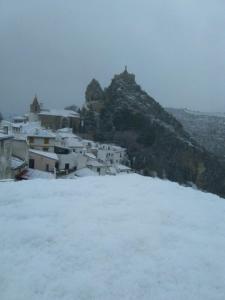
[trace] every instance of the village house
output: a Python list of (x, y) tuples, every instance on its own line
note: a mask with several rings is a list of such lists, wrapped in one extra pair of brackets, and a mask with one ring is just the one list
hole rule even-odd
[(93, 153), (97, 158), (97, 155), (98, 149), (101, 144), (95, 142), (91, 140), (87, 140), (85, 139), (83, 140), (82, 141), (83, 144), (86, 148), (88, 153)]
[(43, 151), (50, 152), (54, 152), (54, 150), (56, 135), (50, 131), (49, 131), (42, 129), (37, 128), (34, 133), (30, 134), (27, 135), (27, 140), (29, 147), (29, 148)]
[(66, 147), (59, 146), (55, 146), (54, 151), (56, 153), (59, 160), (57, 171), (59, 173), (67, 173), (77, 170), (77, 157), (75, 153), (70, 149)]
[(120, 164), (124, 162), (126, 158), (126, 149), (118, 146), (107, 144), (102, 144), (98, 147), (97, 156), (97, 157), (100, 162), (105, 162), (109, 165), (113, 165)]
[(59, 160), (57, 154), (43, 151), (38, 150), (34, 149), (29, 149), (29, 168), (34, 169), (36, 169), (42, 171), (56, 173), (57, 168), (58, 170)]
[(106, 175), (107, 173), (107, 168), (108, 168), (105, 164), (101, 163), (96, 160), (88, 160), (87, 163), (87, 167), (91, 170), (99, 174), (100, 175)]
[(27, 121), (27, 117), (23, 116), (15, 116), (17, 117), (13, 117), (13, 123), (19, 124), (24, 123), (28, 122)]
[(0, 179), (7, 179), (12, 178), (11, 168), (12, 150), (12, 138), (14, 137), (0, 133)]

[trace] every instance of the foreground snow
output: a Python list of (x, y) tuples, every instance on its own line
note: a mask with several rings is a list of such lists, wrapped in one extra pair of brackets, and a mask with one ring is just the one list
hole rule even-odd
[(111, 177), (91, 177), (74, 180), (35, 180), (16, 183), (12, 182), (0, 183), (0, 267), (0, 300), (21, 300), (28, 299), (37, 300), (110, 299), (183, 299), (210, 300), (225, 299), (225, 200), (168, 182), (134, 175), (126, 175)]

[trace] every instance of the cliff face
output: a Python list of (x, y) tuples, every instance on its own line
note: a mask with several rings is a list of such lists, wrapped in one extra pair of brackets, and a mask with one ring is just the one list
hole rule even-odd
[(181, 183), (188, 184), (194, 184), (199, 188), (225, 197), (225, 166), (220, 163), (216, 157), (209, 153), (202, 147), (197, 144), (186, 132), (178, 121), (166, 111), (136, 83), (134, 75), (126, 71), (114, 77), (109, 87), (104, 92), (104, 104), (98, 117), (98, 125), (96, 129), (96, 139), (107, 142), (113, 142), (118, 144), (127, 148), (129, 157), (132, 163), (132, 167), (141, 173), (148, 176), (157, 176)]

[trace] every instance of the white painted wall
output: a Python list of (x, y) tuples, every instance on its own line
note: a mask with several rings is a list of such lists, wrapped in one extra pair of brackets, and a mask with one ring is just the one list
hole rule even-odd
[(12, 155), (21, 159), (28, 163), (29, 154), (28, 153), (28, 146), (26, 140), (17, 139), (13, 139), (12, 142)]
[(59, 159), (59, 170), (65, 170), (65, 164), (69, 164), (69, 170), (73, 170), (76, 166), (77, 167), (76, 155), (72, 152), (68, 154), (57, 154), (57, 155)]
[(45, 139), (46, 138), (35, 136), (34, 135), (32, 143), (29, 136), (28, 139), (28, 144), (30, 147), (30, 148), (38, 150), (45, 151), (45, 148), (48, 148), (48, 152), (54, 152), (55, 138), (50, 138), (46, 137), (50, 140), (49, 141), (47, 144), (44, 143)]
[(0, 179), (4, 179), (11, 178), (12, 174), (11, 173), (11, 165), (12, 147), (12, 141), (11, 139), (7, 139), (5, 140), (0, 140)]

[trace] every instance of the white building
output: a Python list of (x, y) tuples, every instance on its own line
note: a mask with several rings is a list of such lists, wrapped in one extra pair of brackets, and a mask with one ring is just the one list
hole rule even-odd
[(53, 133), (49, 131), (42, 129), (36, 129), (34, 133), (30, 134), (28, 134), (27, 139), (28, 144), (31, 149), (34, 149), (42, 151), (50, 152), (54, 152), (54, 150), (56, 135)]
[(59, 160), (57, 154), (43, 151), (38, 150), (34, 149), (30, 149), (29, 152), (29, 168), (34, 169), (36, 169), (42, 171), (55, 173), (58, 168), (58, 162)]
[(106, 162), (108, 165), (112, 165), (119, 164), (123, 163), (126, 158), (126, 149), (118, 146), (107, 144), (103, 144), (99, 146), (97, 152), (97, 159), (102, 162)]
[(12, 178), (11, 167), (12, 149), (12, 138), (14, 137), (0, 133), (0, 179), (5, 179)]
[(87, 163), (87, 167), (91, 170), (99, 174), (100, 175), (106, 175), (107, 173), (107, 167), (106, 165), (99, 162), (95, 160), (88, 160)]
[(59, 160), (58, 167), (57, 171), (60, 173), (64, 173), (64, 172), (68, 173), (73, 171), (77, 169), (77, 155), (70, 149), (66, 147), (59, 146), (55, 146), (55, 152), (57, 155)]

